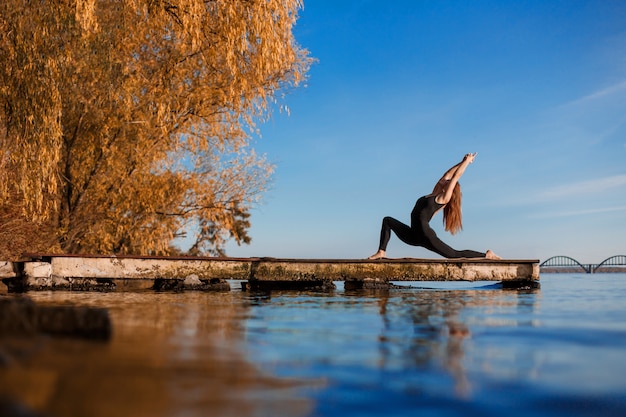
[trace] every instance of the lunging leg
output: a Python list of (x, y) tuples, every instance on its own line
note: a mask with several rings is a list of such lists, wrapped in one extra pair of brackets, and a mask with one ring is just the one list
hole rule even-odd
[(439, 239), (436, 235), (434, 231), (426, 235), (426, 242), (424, 243), (424, 247), (443, 256), (447, 258), (486, 258), (486, 253), (470, 250), (456, 250), (451, 247)]
[(416, 245), (418, 244), (415, 238), (414, 233), (409, 226), (389, 216), (383, 218), (380, 236), (379, 248), (376, 253), (367, 259), (380, 259), (386, 257), (386, 248), (391, 236), (391, 231), (393, 231), (401, 241), (410, 245)]

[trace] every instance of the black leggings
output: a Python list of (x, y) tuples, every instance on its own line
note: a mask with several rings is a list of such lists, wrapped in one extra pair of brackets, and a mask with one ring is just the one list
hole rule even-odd
[(421, 246), (438, 254), (447, 258), (471, 258), (486, 257), (485, 253), (469, 250), (458, 251), (452, 248), (439, 239), (433, 229), (427, 224), (419, 228), (410, 227), (403, 223), (391, 217), (385, 217), (382, 222), (379, 250), (385, 250), (390, 239), (392, 230), (403, 243), (414, 246)]

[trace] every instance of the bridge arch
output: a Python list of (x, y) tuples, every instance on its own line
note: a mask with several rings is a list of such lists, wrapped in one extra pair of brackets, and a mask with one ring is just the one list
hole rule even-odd
[(560, 255), (549, 258), (540, 264), (540, 267), (567, 267), (578, 266), (588, 273), (591, 272), (589, 268), (582, 264), (578, 261), (568, 256)]
[(593, 269), (594, 273), (596, 271), (603, 266), (626, 266), (626, 255), (616, 255), (608, 258), (603, 261), (594, 267)]

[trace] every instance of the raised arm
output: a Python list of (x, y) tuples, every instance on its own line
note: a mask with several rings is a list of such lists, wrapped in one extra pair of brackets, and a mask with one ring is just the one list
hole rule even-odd
[(446, 171), (443, 175), (438, 181), (435, 185), (431, 194), (440, 194), (445, 188), (447, 182), (451, 180), (457, 170), (463, 161), (461, 161)]
[(449, 181), (453, 176), (456, 171), (461, 164), (463, 162), (459, 162), (444, 173), (440, 180), (445, 180)]
[(463, 174), (468, 165), (473, 162), (473, 161), (477, 153), (469, 153), (464, 156), (462, 161), (451, 168), (445, 173), (436, 185), (433, 194), (437, 194), (436, 201), (440, 204), (447, 204), (450, 200), (455, 186)]

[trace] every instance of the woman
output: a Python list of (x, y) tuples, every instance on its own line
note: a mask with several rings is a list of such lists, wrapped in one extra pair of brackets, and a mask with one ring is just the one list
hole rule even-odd
[(469, 153), (465, 155), (462, 161), (448, 170), (436, 184), (431, 194), (422, 197), (418, 199), (411, 214), (411, 227), (406, 225), (391, 217), (383, 218), (379, 247), (378, 251), (367, 259), (380, 259), (386, 257), (386, 249), (392, 230), (404, 243), (415, 246), (422, 246), (447, 258), (478, 258), (501, 259), (490, 250), (485, 253), (469, 250), (457, 251), (446, 244), (437, 237), (435, 231), (428, 225), (431, 219), (442, 207), (444, 211), (444, 218), (445, 230), (453, 234), (462, 229), (461, 204), (461, 193), (459, 181), (468, 165), (473, 162), (476, 154)]

